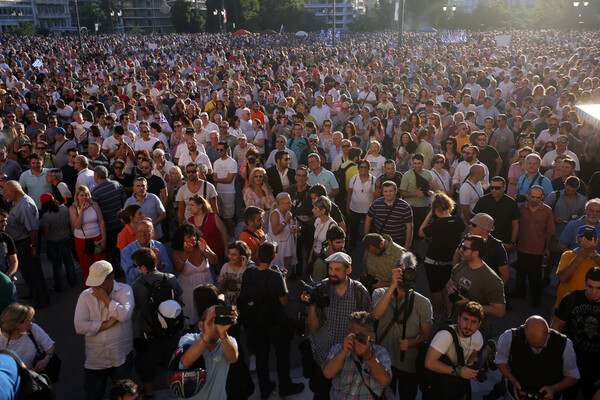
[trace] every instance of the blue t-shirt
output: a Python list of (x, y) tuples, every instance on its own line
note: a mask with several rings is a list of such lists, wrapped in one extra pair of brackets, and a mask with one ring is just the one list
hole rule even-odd
[(544, 195), (548, 195), (554, 190), (552, 186), (551, 181), (546, 177), (538, 173), (531, 179), (527, 179), (527, 174), (521, 176), (518, 182), (517, 189), (517, 193), (520, 195), (525, 195), (529, 190), (531, 186), (539, 185), (543, 187), (544, 191)]
[(17, 398), (16, 395), (20, 385), (20, 378), (17, 365), (14, 359), (9, 354), (0, 354), (0, 399), (5, 400), (13, 400)]
[[(189, 399), (196, 400), (207, 399), (216, 400), (224, 400), (227, 398), (226, 389), (226, 382), (230, 364), (223, 350), (221, 341), (212, 352), (205, 350), (203, 354), (206, 368), (206, 382), (200, 391)], [(179, 342), (179, 346), (193, 343), (200, 339), (201, 334), (197, 333), (183, 335)], [(236, 340), (230, 336), (230, 340), (237, 346)], [(180, 370), (185, 368), (180, 362)]]

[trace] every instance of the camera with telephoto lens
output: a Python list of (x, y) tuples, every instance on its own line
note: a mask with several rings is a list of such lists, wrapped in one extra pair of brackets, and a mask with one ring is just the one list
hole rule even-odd
[(468, 291), (467, 289), (462, 287), (458, 287), (456, 291), (456, 292), (449, 294), (449, 300), (454, 303), (461, 300), (461, 299), (460, 295), (465, 296), (463, 297), (468, 298)]
[(328, 293), (328, 284), (324, 281), (314, 282), (311, 276), (308, 280), (300, 281), (303, 287), (303, 290), (307, 292), (310, 304), (316, 304), (317, 308), (322, 309), (330, 305), (330, 299)]
[(481, 383), (481, 382), (485, 382), (487, 379), (487, 372), (485, 368), (481, 368), (483, 367), (476, 361), (470, 366), (466, 366), (469, 368), (478, 371), (476, 377), (477, 381)]
[(517, 391), (518, 397), (524, 399), (538, 400), (544, 399), (545, 394), (538, 392), (540, 391), (533, 391), (521, 389)]

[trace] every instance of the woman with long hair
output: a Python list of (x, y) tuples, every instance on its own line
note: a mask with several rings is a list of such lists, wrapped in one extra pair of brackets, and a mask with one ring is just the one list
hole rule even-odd
[(140, 205), (133, 204), (119, 211), (117, 215), (124, 227), (119, 233), (117, 237), (117, 248), (121, 251), (128, 245), (138, 240), (135, 233), (137, 223), (145, 219), (146, 218)]
[[(71, 224), (74, 230), (74, 238), (75, 248), (83, 274), (83, 282), (87, 280), (90, 265), (96, 261), (102, 260), (106, 260), (106, 232), (103, 217), (99, 206), (92, 200), (90, 190), (85, 186), (80, 186), (75, 190), (74, 201), (69, 210)], [(91, 240), (94, 245), (93, 253), (86, 251), (86, 240)]]
[(442, 141), (443, 129), (441, 125), (441, 118), (440, 114), (434, 112), (428, 117), (429, 125), (432, 126), (435, 130), (433, 142), (432, 144), (436, 153), (442, 152)]
[(256, 118), (252, 120), (252, 128), (254, 132), (254, 137), (252, 140), (248, 139), (248, 143), (254, 145), (258, 151), (261, 158), (263, 158), (265, 153), (265, 135), (263, 129), (263, 125), (260, 119)]
[(452, 197), (454, 193), (452, 188), (451, 177), (450, 173), (444, 167), (446, 162), (445, 158), (443, 154), (435, 154), (432, 160), (432, 167), (430, 171), (433, 178), (432, 188), (436, 191), (440, 191), (451, 197)]
[[(55, 346), (54, 342), (42, 328), (35, 323), (35, 311), (33, 307), (16, 303), (8, 306), (2, 313), (0, 317), (0, 326), (2, 333), (0, 336), (0, 349), (10, 350), (18, 356), (27, 368), (39, 373), (45, 370), (55, 350)], [(35, 360), (38, 353), (34, 340), (44, 357), (36, 363)]]
[(417, 148), (417, 144), (413, 141), (411, 136), (409, 132), (404, 131), (399, 134), (399, 144), (397, 148), (395, 157), (396, 167), (397, 171), (404, 173), (408, 171), (412, 168), (412, 155)]
[(61, 271), (64, 263), (68, 282), (70, 287), (74, 287), (77, 282), (72, 254), (72, 248), (73, 242), (71, 238), (71, 228), (69, 222), (69, 210), (66, 205), (60, 203), (49, 193), (45, 193), (40, 196), (41, 202), (41, 208), (40, 231), (46, 241), (46, 252), (48, 257), (52, 263), (53, 268), (54, 286), (51, 290), (59, 292), (63, 290)]
[(189, 211), (192, 215), (188, 218), (188, 222), (195, 226), (199, 230), (209, 246), (217, 256), (219, 258), (219, 262), (213, 266), (216, 275), (218, 275), (221, 266), (225, 261), (225, 250), (227, 247), (227, 234), (226, 229), (221, 219), (213, 211), (208, 201), (203, 196), (194, 195), (189, 199), (188, 204)]
[(453, 266), (452, 259), (466, 227), (461, 218), (451, 214), (456, 204), (449, 196), (442, 192), (436, 192), (433, 196), (430, 210), (419, 229), (419, 237), (427, 238), (430, 242), (424, 264), (431, 294), (431, 302), (433, 307), (434, 317), (438, 320), (442, 318), (442, 308), (443, 302), (442, 291), (449, 278)]
[(343, 134), (345, 139), (351, 139), (351, 138), (356, 136), (356, 128), (353, 122), (351, 121), (346, 121), (343, 126), (342, 132)]
[(458, 150), (458, 145), (456, 139), (453, 137), (448, 137), (445, 142), (444, 149), (442, 153), (445, 159), (444, 163), (443, 168), (449, 171), (453, 165), (460, 157)]
[(418, 113), (414, 112), (413, 112), (408, 115), (408, 120), (411, 124), (411, 128), (410, 132), (412, 137), (416, 142), (417, 134), (417, 133), (421, 128), (422, 123)]
[(183, 309), (184, 315), (190, 324), (194, 324), (199, 319), (193, 304), (193, 292), (195, 287), (201, 284), (212, 283), (213, 279), (208, 262), (218, 263), (218, 258), (211, 249), (203, 238), (201, 232), (189, 223), (185, 222), (177, 228), (173, 234), (172, 245), (173, 252), (171, 257), (175, 271), (179, 272), (178, 280), (183, 290), (182, 299), (184, 303)]
[(269, 216), (268, 237), (270, 241), (277, 244), (277, 254), (273, 263), (284, 268), (289, 272), (292, 266), (296, 264), (296, 245), (294, 237), (294, 232), (291, 225), (293, 218), (291, 211), (292, 203), (289, 193), (283, 192), (277, 195), (275, 204)]
[[(251, 206), (255, 206), (264, 210), (266, 216), (273, 205), (274, 201), (275, 201), (271, 189), (268, 184), (267, 177), (265, 169), (261, 167), (257, 167), (252, 170), (249, 175), (248, 184), (243, 190), (243, 198), (246, 207)], [(265, 222), (269, 221), (267, 216)], [(267, 224), (265, 223), (265, 229)]]

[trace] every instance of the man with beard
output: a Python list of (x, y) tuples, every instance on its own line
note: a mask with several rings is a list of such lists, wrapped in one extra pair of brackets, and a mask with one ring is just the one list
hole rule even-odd
[(555, 330), (564, 334), (572, 341), (577, 358), (577, 363), (581, 376), (580, 381), (563, 393), (563, 398), (569, 400), (576, 399), (581, 390), (584, 399), (590, 399), (597, 389), (594, 384), (600, 377), (600, 342), (599, 338), (600, 318), (600, 267), (594, 267), (587, 271), (585, 278), (585, 289), (573, 291), (564, 297), (556, 309), (551, 326)]
[[(577, 233), (582, 226), (589, 226), (593, 227), (597, 230), (600, 230), (600, 199), (595, 198), (588, 201), (585, 206), (585, 214), (579, 219), (569, 222), (563, 231), (559, 240), (558, 251), (563, 252), (569, 249), (573, 250), (578, 247), (577, 240)], [(595, 250), (600, 252), (600, 245), (597, 245)]]
[[(470, 366), (477, 360), (478, 351), (483, 347), (483, 335), (478, 331), (484, 316), (483, 306), (474, 301), (470, 301), (464, 305), (458, 317), (457, 324), (449, 327), (438, 332), (432, 339), (425, 358), (425, 368), (438, 374), (449, 375), (458, 378), (455, 383), (455, 394), (446, 393), (447, 385), (440, 385), (441, 380), (434, 377), (429, 381), (423, 398), (432, 399), (442, 398), (451, 399), (459, 399), (465, 396), (470, 397), (470, 380), (476, 378), (478, 371)], [(453, 364), (449, 365), (441, 360), (443, 355)], [(460, 348), (456, 348), (454, 337), (457, 337)]]
[(314, 301), (311, 305), (311, 296), (306, 292), (302, 293), (301, 300), (309, 305), (307, 321), (309, 329), (312, 333), (310, 340), (314, 361), (313, 374), (310, 378), (309, 385), (314, 394), (314, 399), (328, 399), (332, 381), (323, 375), (322, 369), (326, 362), (329, 351), (333, 345), (343, 342), (347, 336), (348, 322), (350, 315), (356, 311), (371, 311), (371, 300), (367, 291), (361, 283), (350, 278), (349, 275), (352, 270), (352, 260), (350, 256), (341, 252), (336, 252), (324, 260), (328, 264), (329, 278), (321, 290), (326, 291), (330, 299), (330, 305), (319, 309)]

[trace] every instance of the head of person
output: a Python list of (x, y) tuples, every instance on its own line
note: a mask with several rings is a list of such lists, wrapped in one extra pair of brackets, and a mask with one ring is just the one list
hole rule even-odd
[(90, 266), (88, 278), (86, 280), (85, 284), (90, 287), (94, 288), (95, 287), (102, 289), (108, 294), (112, 292), (114, 285), (114, 273), (112, 265), (107, 261), (101, 260), (95, 262)]
[(528, 174), (536, 174), (540, 171), (539, 170), (541, 163), (541, 158), (538, 154), (532, 153), (525, 157), (525, 169)]
[(43, 158), (40, 154), (36, 153), (29, 155), (29, 161), (31, 166), (31, 170), (33, 171), (40, 172), (43, 170)]
[(545, 319), (540, 316), (536, 315), (531, 315), (526, 321), (524, 325), (525, 336), (529, 345), (538, 351), (542, 349), (546, 346), (549, 332), (549, 328), (548, 324)]
[(346, 281), (348, 277), (352, 270), (352, 261), (351, 257), (347, 254), (343, 252), (335, 252), (325, 259), (328, 269), (328, 273), (329, 283), (335, 286), (341, 283)]
[(357, 165), (359, 172), (359, 174), (363, 176), (367, 176), (370, 172), (371, 170), (371, 165), (369, 161), (365, 159), (358, 161), (358, 165)]
[(481, 181), (485, 176), (485, 172), (482, 165), (476, 164), (470, 166), (468, 177), (474, 181), (477, 182)]
[(77, 209), (81, 208), (84, 203), (90, 203), (91, 201), (91, 193), (89, 189), (85, 186), (82, 185), (77, 188), (75, 192), (74, 199), (74, 203)]
[(275, 244), (267, 241), (261, 244), (258, 249), (258, 258), (259, 262), (270, 265), (274, 259), (276, 255), (276, 248)]
[(312, 210), (314, 216), (318, 218), (323, 217), (329, 217), (331, 211), (332, 205), (330, 199), (324, 195), (322, 195), (313, 201), (313, 206)]
[(238, 240), (229, 244), (227, 253), (227, 257), (232, 264), (236, 265), (239, 263), (243, 263), (250, 259), (251, 255), (251, 251), (247, 244), (242, 241)]
[(142, 177), (136, 177), (134, 180), (133, 186), (133, 190), (136, 195), (141, 196), (146, 196), (148, 184), (146, 178)]
[(138, 387), (136, 383), (129, 379), (123, 379), (116, 382), (111, 389), (109, 396), (109, 400), (141, 400), (141, 393), (138, 391)]
[(600, 199), (595, 198), (588, 201), (585, 206), (585, 217), (589, 224), (596, 226), (600, 220)]
[(544, 190), (542, 186), (537, 185), (533, 185), (528, 191), (527, 196), (528, 203), (530, 207), (536, 207), (540, 205), (543, 200), (544, 196)]
[(581, 184), (581, 182), (579, 178), (575, 176), (570, 176), (566, 179), (565, 184), (565, 195), (572, 197), (577, 195), (577, 192)]
[(490, 192), (495, 199), (498, 199), (502, 197), (504, 193), (506, 186), (506, 182), (504, 178), (499, 176), (498, 176), (491, 178), (490, 185)]
[(258, 167), (254, 169), (253, 169), (248, 177), (248, 184), (252, 186), (261, 187), (265, 184), (268, 188), (268, 182), (267, 178), (266, 171), (264, 168)]
[(346, 235), (343, 229), (341, 229), (338, 225), (334, 225), (328, 229), (326, 235), (326, 239), (331, 253), (337, 252), (344, 251), (344, 247), (345, 243)]
[(494, 231), (494, 219), (489, 214), (483, 213), (478, 213), (473, 216), (469, 222), (469, 233), (472, 235), (480, 236), (484, 238), (488, 236), (490, 232)]
[(585, 293), (588, 299), (596, 303), (600, 302), (600, 267), (595, 267), (588, 270), (585, 276)]
[(141, 246), (146, 247), (150, 246), (150, 241), (153, 239), (154, 231), (153, 225), (151, 221), (144, 219), (137, 223), (134, 231), (138, 242)]
[(385, 241), (384, 237), (377, 233), (369, 233), (363, 237), (363, 244), (366, 251), (377, 256), (383, 254), (386, 248)]
[(462, 242), (459, 246), (460, 252), (464, 260), (468, 262), (473, 261), (480, 260), (485, 257), (486, 249), (486, 245), (485, 241), (483, 237), (478, 235), (469, 234), (465, 236)]
[(290, 161), (290, 156), (287, 151), (281, 150), (275, 154), (275, 159), (278, 169), (285, 169), (289, 167)]
[(74, 163), (74, 167), (78, 172), (88, 168), (88, 164), (89, 164), (88, 160), (85, 156), (81, 155), (77, 155), (75, 158)]
[(98, 166), (94, 168), (94, 177), (97, 182), (103, 181), (107, 179), (108, 179), (108, 170), (106, 167), (102, 166)]
[(8, 306), (2, 313), (0, 317), (0, 326), (1, 330), (9, 335), (17, 331), (20, 332), (25, 332), (30, 331), (34, 320), (35, 311), (33, 307), (16, 303), (15, 303)]
[(303, 186), (307, 184), (309, 171), (307, 167), (302, 165), (300, 165), (296, 170), (296, 174), (295, 174), (297, 185)]
[(136, 267), (139, 272), (144, 275), (147, 273), (156, 269), (157, 261), (156, 255), (153, 250), (147, 247), (141, 247), (132, 253), (133, 266)]
[(570, 157), (564, 157), (561, 164), (560, 165), (560, 171), (562, 178), (567, 177), (574, 176), (575, 172), (576, 164), (575, 160)]
[(395, 182), (388, 180), (389, 181), (384, 181), (382, 184), (382, 194), (386, 202), (394, 201), (397, 195), (397, 185)]
[(480, 304), (474, 301), (468, 301), (462, 308), (458, 316), (458, 322), (457, 327), (459, 335), (466, 338), (472, 336), (479, 328), (484, 317), (484, 313), (483, 308)]
[(464, 161), (471, 163), (475, 160), (476, 160), (479, 154), (479, 149), (475, 146), (466, 146), (465, 148), (464, 146), (462, 152)]
[(184, 250), (184, 245), (187, 244), (196, 247), (198, 240), (202, 237), (202, 233), (193, 225), (188, 222), (184, 222), (182, 225), (178, 226), (173, 235), (172, 245), (172, 249), (181, 251)]
[(292, 205), (291, 198), (289, 194), (285, 192), (281, 192), (276, 196), (275, 201), (276, 205), (279, 210), (285, 214), (286, 212), (291, 210)]
[(198, 212), (202, 212), (204, 215), (208, 215), (212, 213), (212, 208), (208, 200), (207, 200), (202, 196), (198, 195), (194, 195), (189, 199), (188, 208), (192, 215), (196, 215)]
[(432, 198), (431, 209), (434, 211), (435, 215), (439, 217), (449, 212), (451, 213), (454, 209), (456, 204), (454, 200), (443, 192), (438, 191), (433, 194)]
[(219, 293), (217, 287), (212, 284), (207, 283), (205, 284), (201, 284), (195, 287), (193, 291), (193, 301), (199, 316), (201, 316), (199, 326), (202, 330), (203, 326), (203, 322), (206, 316), (205, 313), (213, 307), (219, 303)]
[(354, 311), (350, 316), (349, 329), (349, 333), (357, 334), (362, 333), (369, 334), (368, 337), (373, 338), (375, 337), (374, 328), (374, 323), (375, 321), (373, 317), (370, 312), (364, 311)]
[(425, 162), (424, 156), (420, 153), (417, 153), (413, 154), (411, 158), (412, 158), (413, 167), (416, 172), (420, 172), (423, 170), (424, 160)]
[(220, 158), (225, 159), (228, 157), (227, 150), (228, 152), (229, 146), (229, 145), (227, 141), (219, 141), (216, 146), (216, 150)]
[(263, 221), (263, 217), (264, 211), (256, 206), (250, 206), (245, 209), (244, 214), (244, 222), (250, 231), (254, 231), (260, 229), (262, 225)]
[(128, 206), (120, 211), (117, 215), (120, 221), (125, 225), (138, 222), (145, 218), (145, 217), (140, 205), (134, 204)]
[(308, 155), (308, 166), (311, 171), (319, 170), (321, 166), (321, 158), (319, 154), (317, 153), (312, 153)]

